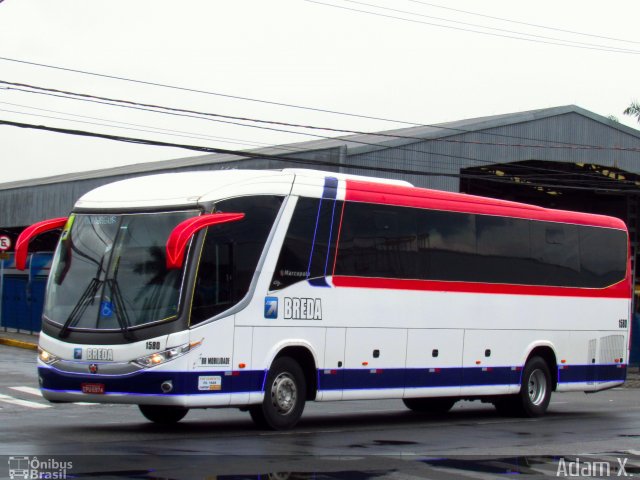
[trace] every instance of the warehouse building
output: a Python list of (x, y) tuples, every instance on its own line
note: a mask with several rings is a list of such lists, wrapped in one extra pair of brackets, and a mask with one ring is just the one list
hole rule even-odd
[[(247, 151), (240, 155), (214, 154), (1, 184), (0, 199), (3, 214), (0, 218), (0, 234), (8, 236), (14, 245), (18, 234), (27, 225), (48, 218), (65, 216), (82, 194), (102, 184), (141, 175), (191, 170), (308, 168), (407, 180), (416, 186), (481, 195), (535, 204), (548, 207), (611, 215), (623, 219), (629, 227), (633, 250), (637, 252), (640, 217), (640, 131), (575, 106), (564, 106), (552, 108), (464, 120), (429, 126), (419, 126), (370, 134), (352, 135)], [(54, 248), (56, 235), (46, 235), (38, 239), (32, 249), (44, 255), (34, 257), (28, 277), (20, 280), (11, 267), (11, 254), (4, 254), (2, 320), (4, 325), (38, 330), (48, 252)], [(18, 325), (19, 318), (31, 318), (29, 326)], [(633, 266), (637, 264), (634, 253)]]

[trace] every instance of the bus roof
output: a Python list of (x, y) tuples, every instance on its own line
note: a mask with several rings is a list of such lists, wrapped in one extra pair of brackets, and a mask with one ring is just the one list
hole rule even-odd
[(355, 179), (372, 183), (411, 187), (410, 183), (405, 181), (336, 173), (309, 169), (286, 169), (282, 170), (229, 170), (182, 172), (152, 175), (133, 178), (106, 184), (88, 192), (77, 201), (75, 207), (79, 209), (129, 209), (195, 206), (199, 203), (235, 195), (264, 194), (289, 194), (295, 178), (299, 183), (311, 188), (304, 189), (305, 193), (320, 196), (325, 178), (329, 176), (342, 180)]
[(241, 195), (287, 195), (291, 193), (315, 197), (323, 197), (323, 185), (327, 177), (337, 178), (342, 186), (339, 190), (338, 199), (454, 211), (590, 225), (627, 230), (624, 221), (612, 217), (550, 209), (533, 205), (472, 195), (413, 187), (410, 183), (404, 181), (303, 169), (285, 169), (281, 170), (224, 170), (169, 173), (131, 178), (101, 186), (83, 195), (76, 203), (76, 209), (97, 209), (101, 210), (132, 209), (184, 208), (193, 207), (205, 202)]

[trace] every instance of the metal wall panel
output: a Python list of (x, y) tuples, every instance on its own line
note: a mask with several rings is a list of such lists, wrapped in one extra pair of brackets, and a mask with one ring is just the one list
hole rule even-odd
[[(446, 137), (347, 157), (349, 165), (370, 166), (404, 170), (403, 174), (378, 172), (379, 176), (407, 180), (417, 186), (459, 192), (458, 175), (461, 169), (486, 165), (532, 160), (539, 160), (553, 162), (589, 163), (620, 168), (629, 172), (640, 174), (640, 137), (604, 125), (599, 122), (576, 113), (569, 113), (561, 115)], [(365, 173), (360, 169), (352, 169), (352, 173)], [(419, 171), (412, 174), (406, 171)]]

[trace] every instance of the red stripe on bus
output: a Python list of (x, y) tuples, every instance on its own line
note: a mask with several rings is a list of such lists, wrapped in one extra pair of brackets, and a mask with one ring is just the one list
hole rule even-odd
[(508, 217), (586, 225), (610, 228), (626, 231), (626, 227), (623, 221), (612, 217), (576, 212), (548, 209), (541, 207), (503, 200), (487, 198), (464, 194), (418, 188), (352, 180), (346, 180), (346, 191), (345, 200), (378, 204), (401, 206), (463, 213), (492, 215)]
[(571, 297), (610, 298), (631, 299), (630, 279), (626, 279), (605, 289), (578, 288), (574, 287), (539, 286), (500, 284), (476, 283), (471, 282), (443, 281), (404, 279), (370, 278), (365, 277), (339, 276), (332, 277), (332, 282), (335, 287), (341, 287), (420, 291), (429, 291), (467, 293), (525, 295)]

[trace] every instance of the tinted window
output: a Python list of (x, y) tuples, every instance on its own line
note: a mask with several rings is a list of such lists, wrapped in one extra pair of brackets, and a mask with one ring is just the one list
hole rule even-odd
[(242, 197), (223, 201), (216, 204), (215, 212), (243, 212), (245, 216), (241, 221), (212, 226), (207, 229), (199, 264), (195, 287), (191, 318), (192, 325), (222, 312), (239, 302), (249, 290), (261, 254), (282, 202), (282, 198), (273, 196)]
[(416, 259), (418, 243), (415, 210), (396, 207), (375, 206), (366, 204), (351, 203), (346, 206), (343, 219), (338, 258), (336, 264), (336, 272), (349, 271), (351, 275), (374, 277), (397, 278), (415, 278), (417, 271)]
[(542, 285), (555, 285), (588, 286), (580, 276), (580, 268), (578, 234), (579, 228), (588, 228), (570, 225), (546, 222), (531, 222), (532, 254), (535, 264), (532, 277), (529, 282)]
[(273, 290), (281, 289), (303, 280), (320, 278), (328, 275), (332, 271), (334, 250), (342, 204), (332, 199), (299, 198), (296, 205), (279, 257), (271, 284)]
[(173, 319), (178, 313), (183, 274), (184, 269), (166, 269), (165, 243), (170, 233), (181, 222), (198, 214), (195, 210), (146, 214), (110, 215), (97, 215), (75, 214), (70, 218), (55, 255), (47, 291), (44, 314), (56, 323), (65, 324), (70, 328), (105, 329), (114, 329), (137, 326), (158, 321)]
[(521, 219), (487, 216), (476, 216), (478, 259), (474, 266), (477, 271), (481, 272), (482, 281), (494, 283), (529, 283), (528, 279), (529, 273), (533, 266), (531, 260), (530, 221)]
[(469, 268), (469, 263), (476, 259), (476, 217), (468, 214), (409, 209), (402, 209), (411, 212), (415, 212), (417, 219), (419, 254), (416, 262), (419, 266), (417, 278), (421, 279), (444, 280), (459, 280), (463, 278), (470, 280), (474, 278), (472, 271), (478, 270)]
[(556, 286), (603, 288), (624, 279), (626, 270), (626, 234), (620, 230), (491, 216), (358, 203), (346, 203), (335, 273), (341, 275), (372, 277)]
[(625, 277), (627, 249), (627, 238), (624, 232), (615, 230), (592, 228), (581, 228), (580, 233), (580, 257), (581, 263), (580, 267), (582, 276), (591, 284), (606, 286), (616, 283)]

